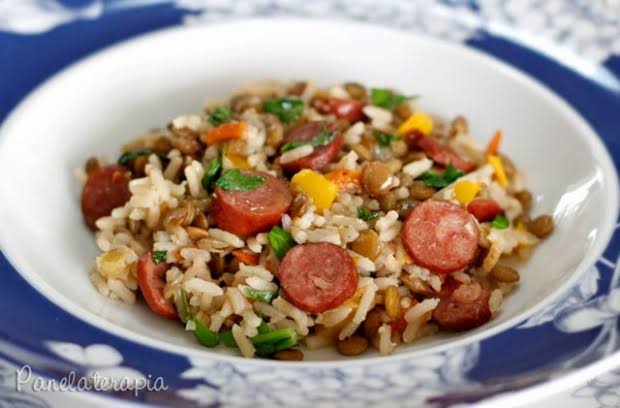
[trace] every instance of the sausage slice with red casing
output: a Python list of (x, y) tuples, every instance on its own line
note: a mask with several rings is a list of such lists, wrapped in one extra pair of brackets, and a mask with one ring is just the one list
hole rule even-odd
[(313, 106), (321, 113), (326, 114), (332, 114), (340, 119), (344, 119), (352, 123), (362, 119), (363, 115), (363, 109), (366, 104), (362, 101), (352, 99), (330, 98), (319, 98), (314, 100)]
[(309, 155), (301, 158), (292, 162), (282, 164), (282, 168), (288, 172), (294, 172), (305, 168), (317, 170), (336, 160), (344, 142), (344, 136), (337, 130), (333, 124), (327, 124), (324, 122), (310, 122), (298, 125), (289, 130), (284, 137), (283, 145), (290, 142), (309, 142), (320, 134), (323, 129), (329, 132), (338, 132), (334, 139), (328, 145), (314, 147), (313, 152)]
[(406, 139), (416, 146), (423, 150), (427, 156), (437, 163), (443, 166), (451, 165), (460, 170), (466, 172), (473, 170), (476, 166), (475, 164), (463, 158), (446, 147), (440, 145), (434, 138), (425, 135), (415, 131), (406, 136)]
[(312, 313), (320, 313), (338, 306), (353, 296), (357, 288), (358, 282), (358, 273), (354, 261), (345, 250), (338, 246), (330, 243), (309, 243), (295, 246), (287, 252), (280, 265), (278, 276), (281, 287), (287, 299), (293, 304), (304, 311)]
[(434, 200), (428, 200), (415, 207), (405, 219), (401, 233), (404, 246), (417, 264), (437, 273), (446, 274), (463, 269), (474, 260), (479, 240), (479, 228), (473, 216), (459, 206), (447, 202)]
[(249, 170), (245, 170), (240, 173), (259, 176), (265, 179), (264, 183), (252, 190), (246, 191), (227, 191), (218, 186), (215, 187), (211, 212), (218, 227), (239, 236), (249, 236), (269, 229), (280, 222), (282, 216), (288, 209), (292, 202), (292, 195), (286, 182), (278, 178), (263, 172)]
[(482, 198), (476, 198), (470, 202), (467, 206), (467, 211), (473, 215), (479, 222), (483, 222), (492, 221), (495, 217), (503, 212), (503, 210), (496, 201), (492, 199)]
[(163, 291), (165, 283), (165, 274), (168, 269), (168, 265), (164, 263), (157, 264), (153, 261), (151, 252), (147, 252), (139, 258), (137, 267), (138, 283), (141, 291), (147, 303), (152, 311), (167, 319), (174, 320), (178, 318), (177, 312), (175, 306), (169, 301), (164, 298)]
[(442, 297), (438, 305), (433, 311), (433, 319), (441, 326), (446, 329), (458, 331), (469, 330), (480, 326), (490, 320), (491, 314), (489, 303), (490, 294), (489, 290), (481, 287), (479, 283), (474, 282), (467, 284), (461, 284), (448, 295)]
[(130, 179), (127, 175), (127, 170), (125, 167), (116, 165), (108, 165), (94, 170), (90, 173), (82, 191), (81, 200), (81, 207), (85, 222), (92, 230), (96, 229), (95, 223), (99, 218), (110, 215), (113, 209), (123, 206), (130, 198), (129, 183)]

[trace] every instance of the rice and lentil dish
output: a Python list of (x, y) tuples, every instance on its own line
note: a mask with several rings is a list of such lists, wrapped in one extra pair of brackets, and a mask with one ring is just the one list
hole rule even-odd
[(301, 343), (311, 350), (332, 345), (343, 355), (359, 355), (372, 346), (385, 356), (401, 343), (411, 343), (442, 330), (463, 331), (483, 325), (499, 312), (504, 297), (517, 287), (520, 277), (514, 261), (528, 258), (535, 245), (553, 231), (553, 219), (547, 215), (529, 218), (532, 196), (524, 187), (524, 176), (500, 149), (502, 131), (496, 131), (485, 149), (470, 136), (466, 119), (460, 116), (449, 122), (419, 110), (412, 98), (390, 89), (367, 88), (355, 82), (321, 89), (310, 82), (287, 84), (268, 81), (248, 86), (225, 101), (209, 104), (202, 112), (176, 117), (166, 128), (154, 130), (125, 146), (116, 165), (94, 157), (86, 162), (81, 203), (86, 224), (94, 230), (101, 255), (96, 258), (90, 278), (101, 294), (133, 305), (139, 292), (153, 312), (166, 319), (179, 320), (205, 347), (234, 347), (245, 357), (259, 356), (285, 360), (302, 359)]

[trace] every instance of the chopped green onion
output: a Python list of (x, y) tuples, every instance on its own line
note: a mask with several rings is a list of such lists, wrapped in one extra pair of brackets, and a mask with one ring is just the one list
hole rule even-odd
[(165, 250), (157, 250), (159, 251), (154, 251), (152, 254), (152, 259), (155, 264), (159, 264), (165, 261), (167, 256), (167, 251)]
[(314, 137), (310, 140), (306, 141), (292, 141), (285, 144), (280, 148), (280, 152), (283, 153), (294, 149), (301, 146), (308, 145), (315, 147), (325, 146), (332, 142), (336, 136), (336, 132), (330, 132), (325, 128), (324, 124), (321, 124), (321, 131)]
[(396, 134), (391, 134), (383, 132), (378, 130), (374, 130), (374, 136), (377, 141), (381, 147), (389, 147), (392, 142), (396, 141), (401, 140), (400, 136)]
[(145, 150), (141, 151), (129, 151), (122, 154), (119, 158), (117, 162), (117, 164), (125, 166), (129, 164), (132, 161), (141, 156), (148, 156), (153, 153), (152, 151), (148, 150)]
[(295, 244), (295, 242), (291, 234), (284, 230), (278, 226), (274, 226), (268, 235), (268, 240), (276, 255), (281, 260), (286, 254)]
[(256, 353), (258, 356), (265, 357), (269, 356), (277, 352), (288, 349), (297, 345), (298, 341), (296, 336), (292, 336), (274, 343), (269, 343), (259, 344), (255, 345)]
[(304, 104), (302, 100), (289, 98), (273, 98), (275, 99), (270, 99), (264, 102), (262, 111), (274, 114), (281, 120), (286, 123), (292, 122), (298, 119), (303, 114)]
[(232, 118), (232, 113), (230, 107), (226, 106), (221, 106), (214, 109), (210, 116), (208, 120), (213, 126), (218, 126), (224, 123), (229, 122)]
[(397, 94), (389, 90), (385, 89), (376, 88), (372, 88), (370, 94), (372, 104), (389, 110), (392, 110), (402, 103), (415, 97), (416, 96), (408, 96)]
[(216, 185), (226, 191), (251, 191), (261, 186), (266, 182), (266, 178), (257, 175), (241, 173), (239, 169), (229, 169), (217, 180)]
[(457, 169), (453, 165), (448, 165), (447, 169), (441, 175), (431, 171), (428, 171), (422, 174), (421, 178), (425, 184), (425, 185), (437, 188), (443, 188), (454, 182), (457, 179), (463, 176), (464, 174), (463, 172)]
[(178, 315), (181, 321), (185, 323), (192, 318), (191, 311), (187, 297), (186, 291), (180, 288), (177, 293), (175, 297), (175, 303)]
[(261, 324), (257, 327), (259, 334), (264, 334), (269, 333), (271, 329), (270, 329), (268, 325), (265, 321), (261, 321)]
[(248, 288), (245, 290), (245, 294), (252, 299), (257, 300), (263, 303), (270, 304), (277, 295), (278, 291), (261, 290), (252, 288)]
[(233, 348), (238, 348), (238, 346), (232, 334), (232, 331), (228, 330), (221, 333), (219, 335), (221, 341), (226, 347)]
[(218, 345), (220, 341), (220, 337), (218, 333), (212, 331), (204, 324), (198, 319), (194, 318), (192, 320), (195, 326), (194, 334), (200, 344), (207, 347), (212, 348)]
[(358, 207), (358, 218), (362, 219), (364, 221), (370, 221), (375, 219), (379, 217), (379, 213), (376, 211), (369, 211), (362, 207)]
[(504, 229), (508, 228), (510, 224), (508, 220), (505, 216), (500, 214), (496, 216), (493, 220), (491, 224), (491, 227), (497, 229)]
[(213, 188), (213, 186), (219, 177), (221, 173), (222, 169), (222, 160), (219, 156), (213, 158), (210, 162), (202, 178), (202, 184), (205, 189), (210, 192)]

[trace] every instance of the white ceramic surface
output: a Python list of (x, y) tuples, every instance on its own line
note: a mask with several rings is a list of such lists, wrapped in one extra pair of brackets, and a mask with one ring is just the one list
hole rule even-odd
[[(568, 287), (602, 251), (615, 223), (618, 199), (616, 176), (609, 158), (595, 134), (570, 107), (539, 84), (506, 65), (474, 51), (456, 45), (382, 28), (344, 23), (272, 20), (268, 23), (257, 21), (214, 26), (176, 29), (140, 38), (96, 54), (48, 81), (16, 109), (0, 135), (0, 184), (5, 195), (0, 202), (0, 244), (5, 254), (28, 281), (60, 306), (98, 327), (147, 344), (188, 354), (208, 353), (177, 325), (156, 317), (144, 305), (126, 306), (100, 296), (88, 280), (88, 269), (97, 252), (92, 234), (83, 226), (79, 206), (80, 187), (71, 170), (82, 165), (85, 158), (100, 153), (114, 161), (121, 145), (150, 128), (164, 124), (178, 114), (198, 110), (206, 98), (221, 97), (248, 80), (266, 78), (296, 79), (311, 78), (324, 85), (353, 79), (373, 86), (388, 86), (422, 96), (418, 103), (425, 110), (449, 117), (461, 113), (468, 116), (473, 134), (484, 144), (497, 127), (505, 130), (504, 150), (528, 173), (528, 187), (536, 193), (535, 213), (553, 213), (557, 226), (555, 234), (538, 248), (532, 260), (521, 268), (523, 280), (518, 291), (509, 297), (500, 316), (480, 329), (460, 335), (443, 335), (397, 350), (408, 355), (486, 337), (516, 322), (541, 307), (563, 288)], [(308, 359), (325, 360), (336, 356), (327, 350), (310, 354)]]

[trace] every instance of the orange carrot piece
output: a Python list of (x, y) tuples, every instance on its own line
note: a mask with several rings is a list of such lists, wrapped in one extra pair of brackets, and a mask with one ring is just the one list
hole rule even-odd
[(253, 254), (245, 251), (240, 250), (236, 250), (231, 253), (237, 258), (238, 261), (247, 265), (257, 265), (259, 262), (259, 257), (257, 254)]
[(487, 147), (486, 152), (487, 155), (496, 155), (499, 150), (500, 144), (502, 137), (503, 133), (501, 129), (498, 129), (494, 134), (492, 138)]
[(205, 144), (210, 145), (221, 141), (241, 138), (245, 131), (247, 126), (245, 122), (238, 122), (236, 123), (225, 123), (215, 128), (211, 129), (205, 134), (204, 138)]
[(354, 189), (360, 186), (360, 173), (357, 171), (346, 169), (337, 169), (326, 174), (325, 177), (337, 185), (341, 191), (345, 191)]

